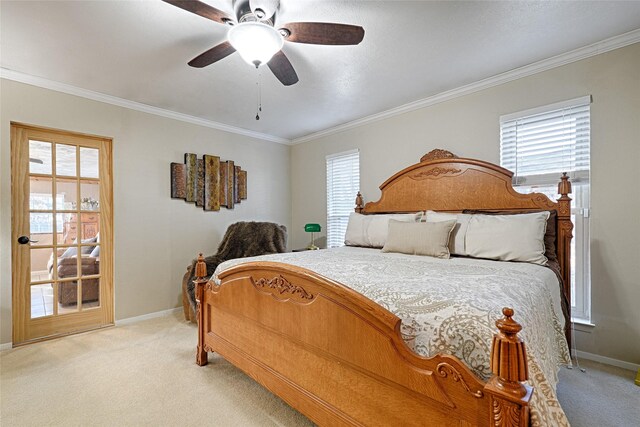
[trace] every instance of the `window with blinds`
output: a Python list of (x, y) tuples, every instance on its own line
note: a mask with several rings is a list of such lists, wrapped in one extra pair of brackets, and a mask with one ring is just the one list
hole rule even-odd
[(501, 139), (501, 165), (514, 172), (514, 184), (535, 184), (557, 180), (557, 172), (568, 172), (572, 182), (588, 182), (590, 161), (590, 97), (588, 96), (548, 106), (500, 117)]
[(567, 172), (573, 185), (572, 202), (572, 220), (574, 224), (574, 237), (572, 244), (571, 307), (572, 305), (572, 318), (588, 322), (590, 318), (590, 254), (589, 235), (590, 191), (589, 179), (590, 163), (590, 95), (575, 99), (500, 117), (500, 158), (502, 166), (514, 172), (514, 185), (520, 193), (537, 192), (547, 194), (553, 201), (558, 198), (557, 185), (563, 172)]
[(359, 153), (358, 149), (326, 156), (327, 178), (327, 248), (344, 246), (345, 234), (349, 216), (354, 211), (356, 194), (359, 190)]

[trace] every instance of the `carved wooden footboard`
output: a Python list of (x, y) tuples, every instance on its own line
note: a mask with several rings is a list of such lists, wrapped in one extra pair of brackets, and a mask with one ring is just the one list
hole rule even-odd
[(487, 382), (480, 380), (456, 357), (445, 355), (423, 358), (412, 352), (400, 337), (400, 318), (355, 291), (306, 269), (282, 263), (252, 262), (230, 268), (219, 275), (220, 286), (202, 279), (207, 272), (203, 261), (197, 264), (196, 296), (199, 328), (197, 364), (206, 365), (208, 351), (217, 352), (319, 425), (397, 425), (528, 426), (528, 403), (533, 389), (520, 382), (527, 379), (526, 350), (517, 335), (521, 328), (512, 318), (513, 310), (504, 308), (504, 318), (495, 322), (500, 332), (494, 338), (491, 363), (494, 376)]

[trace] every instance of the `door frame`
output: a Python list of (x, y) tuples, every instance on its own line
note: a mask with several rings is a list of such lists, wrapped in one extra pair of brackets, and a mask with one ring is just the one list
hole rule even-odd
[[(13, 347), (71, 334), (114, 325), (113, 263), (113, 179), (112, 138), (43, 127), (11, 121), (11, 190), (12, 318), (12, 335)], [(52, 317), (48, 316), (31, 319), (30, 306), (30, 252), (29, 245), (20, 245), (17, 241), (19, 236), (30, 235), (29, 212), (29, 192), (30, 184), (28, 164), (30, 139), (34, 139), (64, 144), (78, 145), (101, 149), (99, 168), (100, 194), (100, 308)], [(26, 158), (27, 170), (22, 170)]]

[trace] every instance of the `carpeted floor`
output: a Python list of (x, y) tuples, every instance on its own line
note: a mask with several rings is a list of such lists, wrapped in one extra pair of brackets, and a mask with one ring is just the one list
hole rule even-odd
[(561, 368), (559, 375), (560, 379), (557, 390), (558, 398), (573, 427), (625, 427), (640, 426), (640, 387), (634, 384), (636, 372), (587, 360), (579, 359), (580, 366), (587, 371), (583, 372), (576, 368), (571, 369)]
[[(186, 426), (205, 425), (228, 426), (299, 426), (312, 425), (308, 420), (241, 372), (216, 356), (210, 356), (210, 364), (202, 369), (194, 364), (195, 326), (183, 321), (180, 314), (176, 314), (123, 326), (96, 331), (32, 345), (2, 352), (0, 356), (0, 425), (5, 426), (146, 426)], [(618, 426), (637, 425), (640, 418), (640, 388), (633, 384), (634, 373), (590, 362), (584, 362), (588, 372), (561, 370), (560, 400), (574, 426)], [(194, 395), (207, 396), (197, 403), (192, 399)]]

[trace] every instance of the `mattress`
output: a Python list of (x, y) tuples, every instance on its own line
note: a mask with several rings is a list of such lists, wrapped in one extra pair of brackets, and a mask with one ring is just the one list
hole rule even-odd
[(514, 308), (515, 318), (523, 327), (520, 337), (526, 342), (528, 352), (530, 384), (536, 389), (530, 403), (532, 425), (569, 425), (556, 397), (557, 372), (561, 365), (570, 363), (569, 351), (564, 334), (564, 318), (562, 314), (560, 288), (556, 274), (546, 267), (525, 263), (505, 262), (457, 257), (446, 259), (382, 252), (378, 249), (351, 247), (324, 250), (277, 254), (232, 260), (220, 264), (212, 279), (218, 283), (217, 274), (235, 265), (252, 261), (275, 261), (302, 267), (339, 282), (371, 299), (399, 317), (402, 322), (401, 332), (404, 340), (417, 354), (428, 357), (437, 353), (453, 354), (464, 362), (477, 376), (486, 380), (491, 377), (490, 362), (490, 347), (493, 334), (497, 331), (495, 321), (502, 317), (501, 309), (506, 306)]

